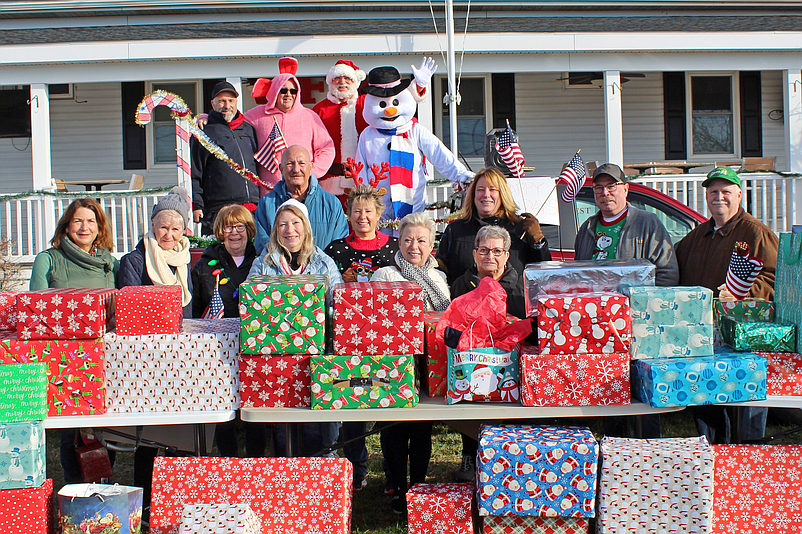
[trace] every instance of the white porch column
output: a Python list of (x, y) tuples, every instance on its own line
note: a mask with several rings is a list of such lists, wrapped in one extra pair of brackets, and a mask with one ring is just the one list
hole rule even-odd
[[(427, 129), (431, 132), (435, 132), (434, 121), (433, 107), (430, 102), (430, 99), (435, 98), (434, 95), (435, 77), (433, 76), (428, 88), (428, 98), (423, 101), (418, 107), (418, 120), (419, 124)], [(427, 157), (426, 163), (428, 174), (430, 180), (435, 178), (435, 170), (429, 159)], [(426, 203), (431, 202), (434, 200), (426, 198)], [(436, 178), (442, 178), (439, 174)]]
[(225, 80), (234, 86), (235, 89), (240, 96), (237, 101), (237, 106), (239, 111), (241, 112), (243, 111), (242, 102), (243, 98), (242, 97), (242, 81), (240, 77), (230, 77)]
[(622, 103), (622, 96), (620, 75), (620, 71), (604, 71), (604, 86), (605, 96), (604, 101), (605, 123), (606, 162), (614, 163), (623, 168), (624, 161), (623, 146)]
[[(55, 189), (52, 179), (50, 120), (49, 109), (49, 98), (47, 84), (37, 83), (30, 85), (31, 142), (33, 190)], [(35, 224), (35, 249), (37, 253), (46, 249), (48, 241), (54, 233), (56, 224), (55, 219), (55, 204), (52, 197), (45, 197), (40, 205), (42, 210), (42, 224)]]
[(802, 71), (798, 69), (783, 71), (784, 82), (783, 86), (785, 139), (786, 143), (786, 159), (788, 163), (788, 171), (796, 173), (802, 173)]

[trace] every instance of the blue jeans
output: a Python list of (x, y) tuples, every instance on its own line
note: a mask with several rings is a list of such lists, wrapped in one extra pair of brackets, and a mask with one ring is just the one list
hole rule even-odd
[[(237, 435), (237, 419), (223, 423), (216, 424), (214, 439), (221, 456), (226, 457), (239, 457), (239, 447)], [(264, 457), (268, 432), (266, 423), (243, 422), (245, 437), (245, 452), (247, 457), (252, 458)]]
[[(737, 412), (737, 408), (717, 405), (707, 405), (690, 407), (699, 433), (705, 435), (711, 444), (731, 444), (735, 438), (732, 434), (732, 421)], [(759, 407), (742, 407), (740, 421), (742, 434), (741, 441), (753, 441), (763, 439), (765, 432), (766, 420), (768, 409)]]

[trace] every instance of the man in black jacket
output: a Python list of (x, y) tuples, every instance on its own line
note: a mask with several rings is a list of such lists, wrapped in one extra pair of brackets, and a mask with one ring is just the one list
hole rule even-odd
[[(258, 186), (229, 167), (227, 163), (218, 159), (210, 153), (193, 137), (190, 144), (191, 154), (193, 189), (193, 217), (195, 222), (202, 222), (203, 235), (212, 235), (215, 215), (222, 207), (229, 204), (243, 204), (252, 212), (261, 197)], [(253, 156), (258, 147), (254, 128), (244, 120), (244, 116), (237, 108), (238, 93), (232, 84), (226, 81), (217, 83), (213, 89), (211, 102), (213, 110), (208, 114), (208, 122), (203, 129), (206, 135), (225, 152), (234, 161), (255, 174), (258, 168)]]

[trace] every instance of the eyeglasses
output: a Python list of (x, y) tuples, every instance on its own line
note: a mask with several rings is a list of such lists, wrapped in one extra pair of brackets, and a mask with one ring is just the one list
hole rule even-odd
[(279, 90), (280, 95), (281, 94), (287, 94), (288, 92), (293, 95), (295, 95), (299, 92), (297, 88), (288, 88), (284, 87)]
[(607, 185), (596, 185), (592, 186), (594, 193), (598, 194), (603, 193), (605, 189), (611, 193), (615, 192), (619, 185), (624, 185), (624, 182), (614, 182)]
[(224, 232), (228, 234), (236, 231), (237, 233), (241, 233), (245, 232), (246, 228), (247, 227), (243, 224), (235, 224), (237, 225), (229, 226), (225, 226), (224, 228)]
[(499, 248), (494, 248), (492, 249), (485, 247), (474, 248), (480, 256), (486, 256), (491, 253), (495, 257), (499, 257), (503, 255), (506, 251), (506, 250)]

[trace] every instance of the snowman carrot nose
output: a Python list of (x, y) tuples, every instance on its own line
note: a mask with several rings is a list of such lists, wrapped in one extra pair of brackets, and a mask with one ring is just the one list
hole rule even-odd
[(387, 116), (392, 116), (396, 115), (397, 111), (398, 110), (394, 107), (389, 107), (384, 110), (384, 114)]

